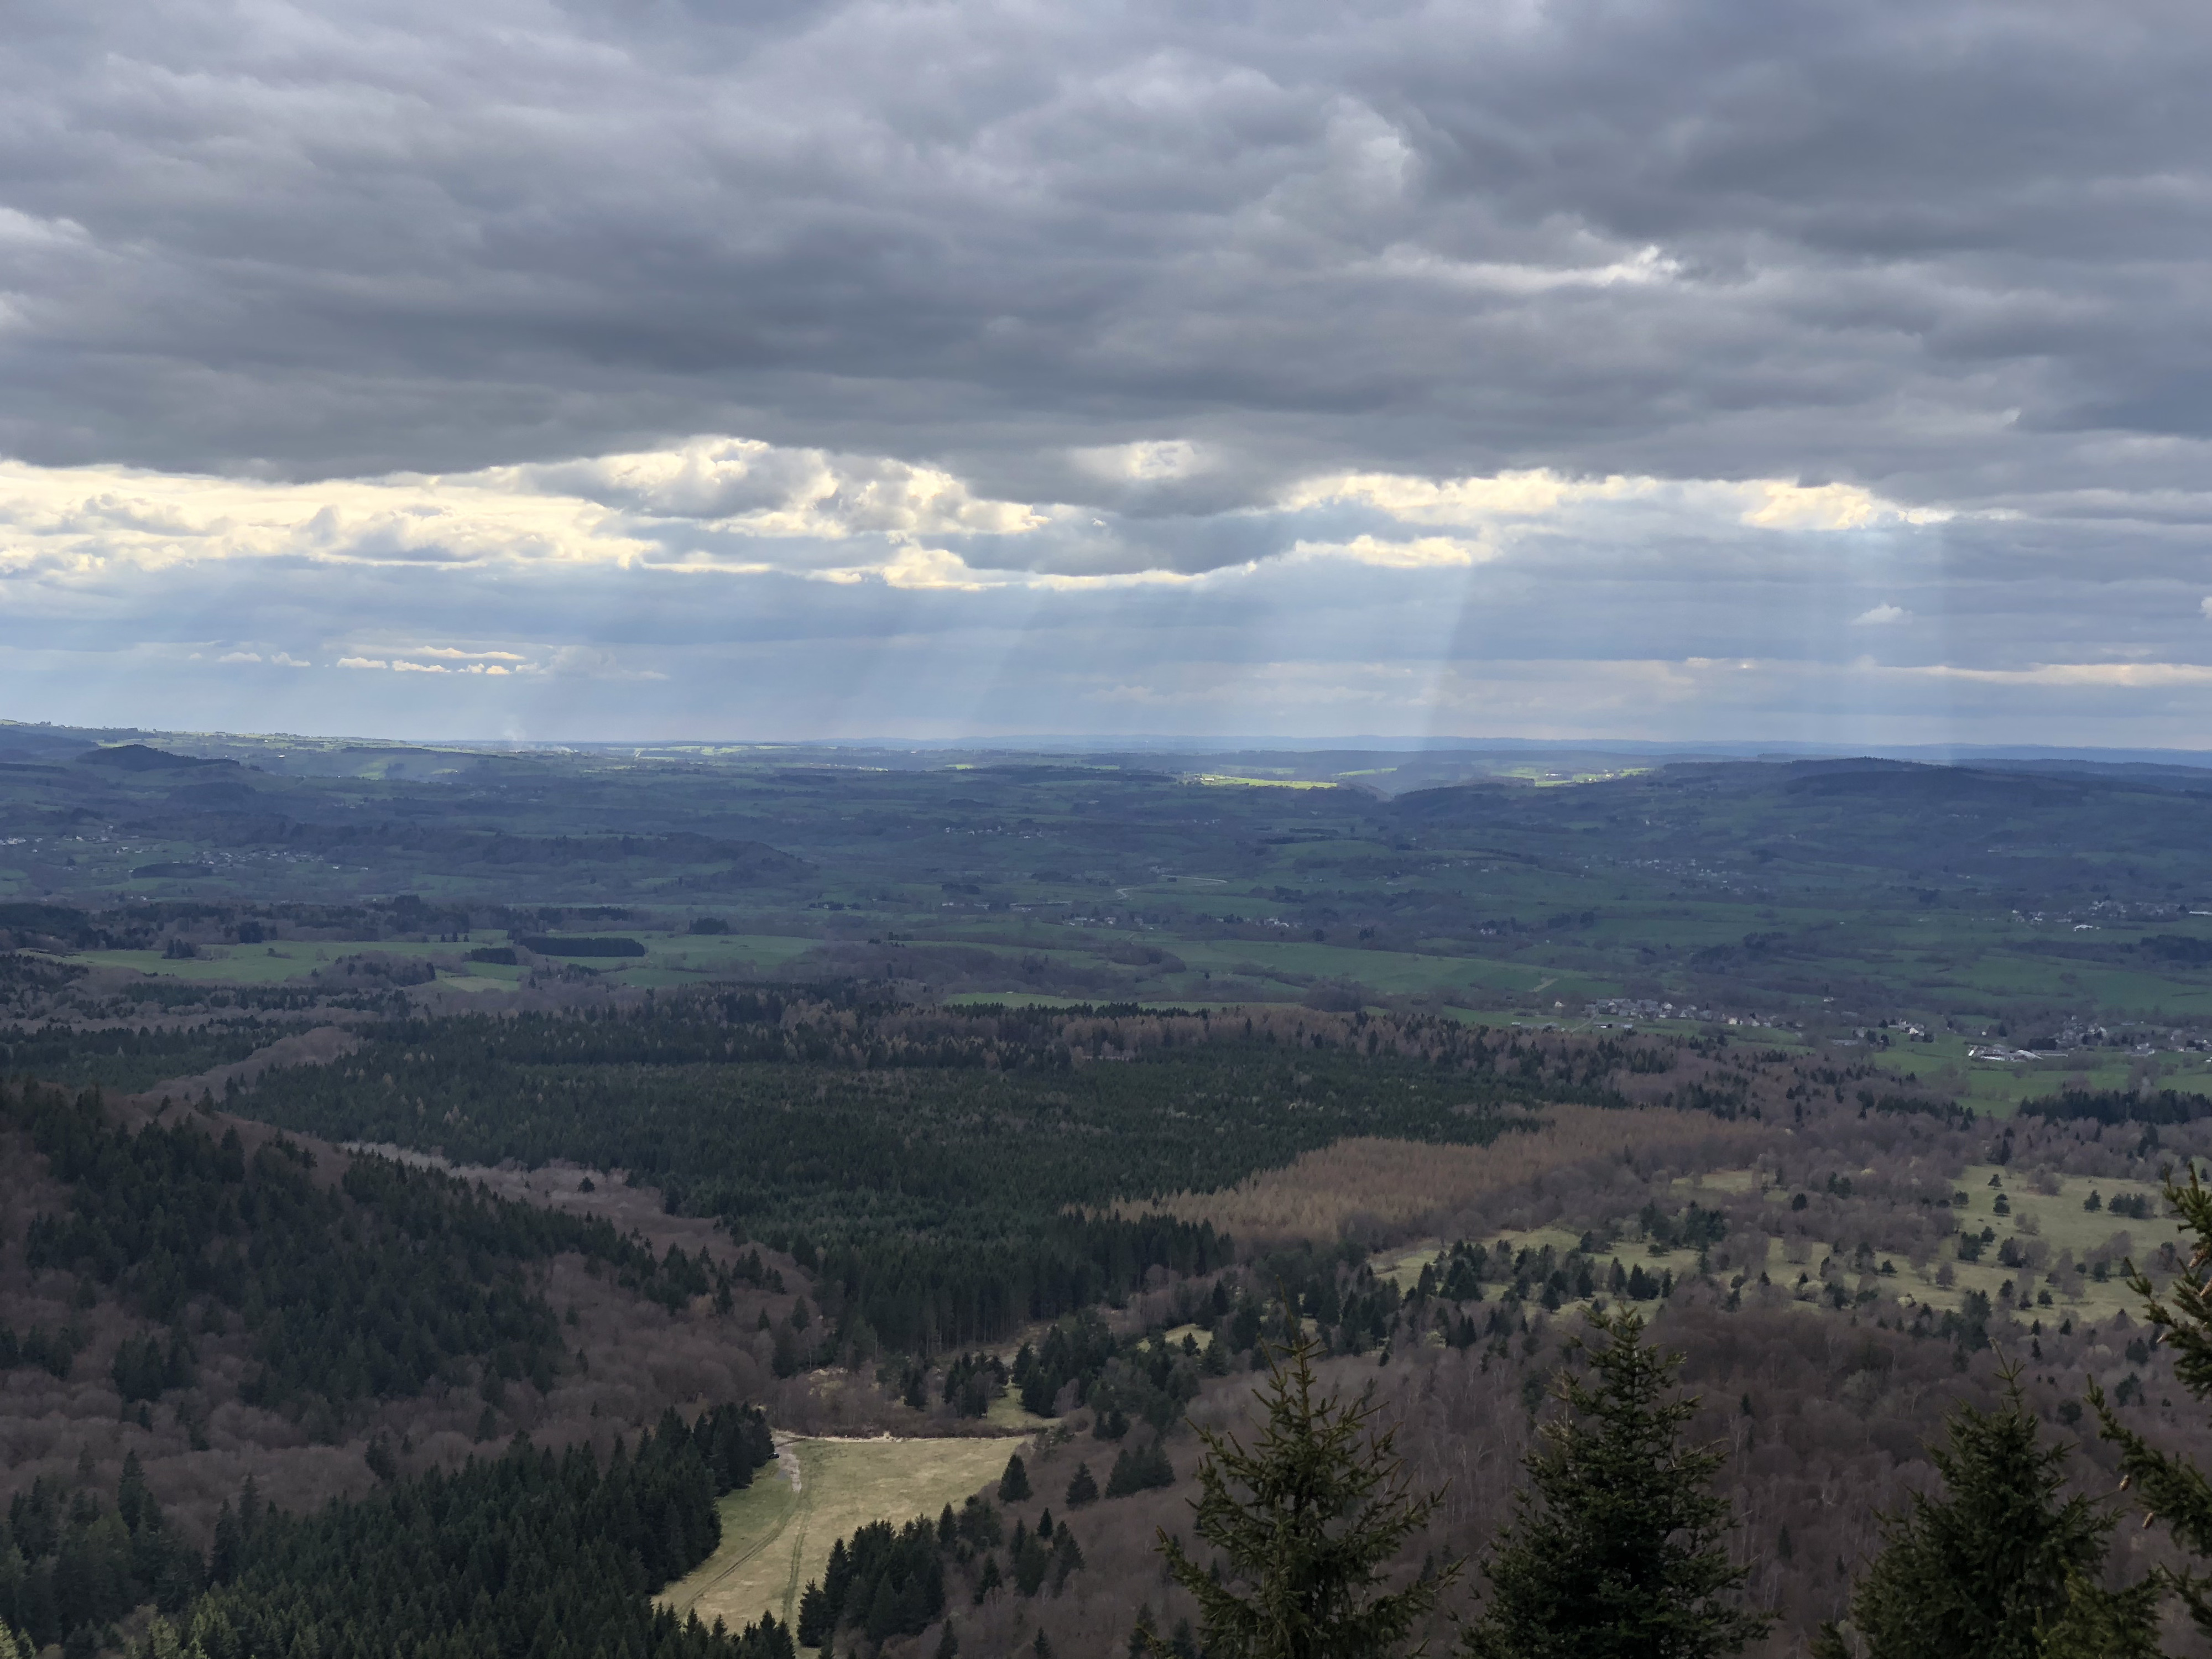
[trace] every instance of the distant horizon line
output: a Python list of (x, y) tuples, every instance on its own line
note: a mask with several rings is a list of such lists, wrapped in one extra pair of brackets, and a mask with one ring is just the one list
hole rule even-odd
[(1952, 758), (2081, 761), (2110, 764), (2165, 764), (2212, 769), (2212, 749), (1971, 742), (1856, 744), (1796, 739), (1480, 737), (1370, 733), (1310, 737), (1244, 733), (1194, 735), (1137, 732), (975, 734), (953, 737), (647, 737), (615, 738), (485, 737), (428, 738), (275, 732), (185, 731), (156, 727), (81, 726), (0, 719), (0, 732), (35, 731), (90, 739), (218, 739), (517, 751), (720, 749), (1091, 753), (1121, 751), (1202, 754), (1244, 752), (1462, 754), (1504, 751), (1804, 758)]

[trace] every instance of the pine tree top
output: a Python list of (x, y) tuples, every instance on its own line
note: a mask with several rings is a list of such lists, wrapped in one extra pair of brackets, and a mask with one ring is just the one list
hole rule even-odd
[[(2129, 1284), (2144, 1303), (2143, 1314), (2162, 1346), (2173, 1349), (2176, 1380), (2198, 1401), (2212, 1401), (2212, 1192), (2192, 1162), (2185, 1184), (2169, 1176), (2165, 1195), (2191, 1244), (2188, 1257), (2161, 1297), (2146, 1274), (2130, 1263)], [(2088, 1393), (2100, 1420), (2100, 1437), (2120, 1447), (2124, 1482), (2150, 1519), (2164, 1522), (2180, 1549), (2201, 1561), (2212, 1556), (2212, 1480), (2187, 1457), (2159, 1450), (2119, 1418), (2094, 1381)], [(2202, 1637), (2212, 1641), (2212, 1578), (2196, 1567), (2158, 1569), (2158, 1583), (2179, 1595)]]
[(1771, 1618), (1735, 1604), (1747, 1570), (1733, 1563), (1723, 1542), (1730, 1508), (1711, 1487), (1723, 1459), (1717, 1449), (1685, 1444), (1681, 1437), (1698, 1403), (1674, 1389), (1682, 1355), (1643, 1343), (1643, 1319), (1627, 1308), (1588, 1315), (1596, 1342), (1578, 1338), (1571, 1351), (1589, 1363), (1589, 1380), (1563, 1370), (1554, 1389), (1564, 1411), (1547, 1422), (1528, 1461), (1528, 1484), (1515, 1495), (1515, 1519), (1496, 1541), (1484, 1571), (1492, 1591), (1481, 1619), (1468, 1628), (1462, 1647), (1470, 1659), (1702, 1659), (1734, 1653), (1768, 1629)]
[[(1316, 1344), (1303, 1334), (1281, 1350), (1268, 1349), (1269, 1378), (1259, 1391), (1267, 1422), (1249, 1449), (1233, 1435), (1201, 1428), (1200, 1495), (1194, 1503), (1196, 1534), (1222, 1554), (1221, 1577), (1192, 1559), (1178, 1540), (1161, 1532), (1158, 1546), (1174, 1577), (1200, 1605), (1206, 1653), (1223, 1659), (1382, 1659), (1401, 1650), (1462, 1567), (1458, 1561), (1398, 1589), (1387, 1587), (1406, 1540), (1424, 1528), (1443, 1499), (1441, 1492), (1416, 1492), (1395, 1448), (1396, 1426), (1382, 1425), (1370, 1389), (1352, 1401), (1322, 1389), (1313, 1369)], [(1154, 1653), (1166, 1650), (1151, 1636)]]

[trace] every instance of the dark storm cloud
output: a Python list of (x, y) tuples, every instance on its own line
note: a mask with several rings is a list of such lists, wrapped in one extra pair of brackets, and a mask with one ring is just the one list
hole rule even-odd
[[(325, 476), (564, 459), (714, 431), (946, 465), (983, 495), (1086, 502), (1159, 520), (1164, 564), (1192, 568), (1188, 520), (1244, 505), (1301, 473), (1361, 466), (1458, 476), (1523, 465), (1678, 477), (1851, 478), (1899, 499), (2002, 506), (2060, 489), (2194, 488), (2206, 459), (2208, 119), (2212, 17), (2200, 4), (1745, 3), (1083, 7), (480, 3), (15, 7), (0, 53), (0, 448), (33, 460)], [(1200, 459), (1163, 476), (1073, 453), (1158, 437), (1189, 441)]]

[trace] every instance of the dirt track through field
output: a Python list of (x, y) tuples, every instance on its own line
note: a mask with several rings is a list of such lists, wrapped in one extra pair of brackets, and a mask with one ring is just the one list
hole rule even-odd
[[(798, 1554), (804, 1547), (804, 1507), (784, 1515), (757, 1538), (740, 1541), (728, 1553), (719, 1549), (707, 1565), (686, 1578), (664, 1598), (678, 1614), (688, 1613), (704, 1598), (727, 1583), (732, 1575), (775, 1545), (786, 1533), (794, 1513), (800, 1516), (800, 1534), (793, 1552), (794, 1573)], [(794, 1446), (787, 1439), (777, 1445), (778, 1475), (787, 1482), (794, 1498), (804, 1498), (803, 1468)], [(787, 1583), (782, 1617), (787, 1623), (795, 1611), (797, 1586)]]
[(832, 1546), (875, 1520), (901, 1525), (919, 1516), (933, 1519), (946, 1504), (957, 1504), (999, 1479), (1009, 1455), (1029, 1443), (1020, 1438), (896, 1439), (887, 1437), (871, 1440), (792, 1439), (779, 1443), (777, 1468), (722, 1500), (723, 1542), (707, 1563), (662, 1594), (661, 1602), (679, 1613), (695, 1613), (709, 1626), (720, 1616), (734, 1632), (770, 1613), (786, 1624), (794, 1619), (803, 1589), (823, 1576)]

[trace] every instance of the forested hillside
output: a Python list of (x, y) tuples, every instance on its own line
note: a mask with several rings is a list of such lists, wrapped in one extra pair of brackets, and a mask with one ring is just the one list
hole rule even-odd
[[(1162, 1286), (1111, 1324), (1070, 1317), (1018, 1352), (1000, 1385), (1055, 1423), (1029, 1456), (1018, 1498), (1000, 1492), (993, 1517), (967, 1511), (853, 1541), (836, 1583), (823, 1578), (811, 1631), (836, 1626), (916, 1659), (934, 1650), (941, 1624), (903, 1612), (907, 1584), (936, 1582), (963, 1651), (1025, 1651), (1041, 1629), (1054, 1653), (1117, 1654), (1146, 1623), (1180, 1652), (1196, 1652), (1197, 1607), (1161, 1582), (1152, 1547), (1158, 1528), (1187, 1537), (1198, 1447), (1183, 1420), (1249, 1433), (1259, 1344), (1289, 1338), (1285, 1304), (1326, 1350), (1323, 1381), (1349, 1397), (1373, 1389), (1417, 1486), (1443, 1492), (1443, 1507), (1403, 1551), (1404, 1571), (1482, 1551), (1512, 1516), (1518, 1469), (1586, 1333), (1579, 1306), (1592, 1297), (1651, 1317), (1659, 1341), (1686, 1354), (1681, 1381), (1697, 1400), (1688, 1438), (1722, 1454), (1717, 1488), (1729, 1507), (1729, 1558), (1747, 1569), (1746, 1601), (1779, 1615), (1774, 1634), (1750, 1652), (1804, 1655), (1821, 1624), (1845, 1616), (1855, 1582), (1883, 1544), (1882, 1517), (1939, 1486), (1930, 1452), (1960, 1407), (1998, 1407), (2011, 1365), (2067, 1492), (2110, 1496), (2119, 1471), (2085, 1403), (2094, 1385), (2129, 1426), (2203, 1463), (2212, 1460), (2212, 1430), (2121, 1277), (2130, 1255), (2166, 1285), (2187, 1266), (2152, 1194), (2162, 1167), (2206, 1147), (2207, 1101), (2190, 1125), (2111, 1133), (2093, 1117), (2002, 1127), (1829, 1103), (1771, 1134), (1749, 1169), (1692, 1175), (1653, 1157), (1592, 1158), (1484, 1200), (1476, 1233), (1404, 1253), (1305, 1247), (1263, 1254), (1212, 1285)], [(2164, 1534), (2125, 1528), (2114, 1544), (2112, 1583), (2179, 1559)], [(1048, 1538), (1072, 1521), (1083, 1568), (1062, 1574)], [(2199, 1651), (2172, 1627), (2165, 1651)], [(1472, 1610), (1474, 1585), (1446, 1605)]]
[[(246, 1121), (177, 1108), (149, 1120), (99, 1098), (27, 1083), (0, 1087), (0, 1449), (7, 1504), (0, 1531), (0, 1621), (88, 1654), (148, 1603), (184, 1618), (200, 1589), (238, 1569), (246, 1511), (257, 1505), (304, 1518), (335, 1495), (355, 1498), (489, 1455), (519, 1431), (603, 1462), (617, 1436), (702, 1393), (763, 1401), (772, 1392), (765, 1322), (805, 1289), (789, 1259), (714, 1246), (704, 1225), (670, 1222), (659, 1244), (599, 1214), (495, 1198), (479, 1183), (276, 1134)], [(640, 1572), (617, 1550), (576, 1585), (644, 1630)], [(665, 1548), (666, 1503), (648, 1503), (644, 1559), (655, 1583), (689, 1566)], [(702, 1441), (731, 1486), (768, 1455), (765, 1419), (748, 1413), (744, 1469)], [(679, 1554), (711, 1543), (712, 1512), (680, 1540)]]
[[(1246, 1429), (1272, 1344), (1314, 1342), (1324, 1382), (1399, 1419), (1408, 1477), (1444, 1496), (1387, 1566), (1391, 1583), (1436, 1585), (1432, 1651), (1485, 1594), (1446, 1570), (1500, 1537), (1590, 1311), (1632, 1310), (1675, 1347), (1747, 1603), (1775, 1619), (1756, 1659), (1805, 1659), (1884, 1546), (1883, 1517), (1942, 1481), (1927, 1449), (1966, 1406), (2003, 1415), (2008, 1367), (2065, 1493), (2106, 1500), (2118, 1469), (2094, 1407), (2147, 1443), (2202, 1458), (2207, 1430), (2130, 1273), (2167, 1296), (2185, 1277), (2161, 1180), (2212, 1145), (2212, 953), (2186, 857), (2207, 797), (2189, 778), (1843, 764), (1598, 766), (1572, 787), (1357, 764), (1183, 771), (1121, 759), (939, 767), (920, 757), (517, 755), (244, 746), (211, 759), (132, 743), (65, 750), (0, 781), (15, 823), (0, 890), (0, 1621), (78, 1658), (622, 1652), (648, 1659), (781, 1659), (825, 1639), (842, 1659), (1121, 1658), (1141, 1626), (1183, 1659), (1203, 1659), (1200, 1606), (1161, 1571), (1158, 1531), (1188, 1538), (1203, 1425)], [(2112, 1585), (2181, 1559), (2157, 1527), (2113, 1547)]]
[(2117, 1031), (2170, 1056), (2212, 1042), (2212, 901), (2201, 858), (2212, 796), (2203, 769), (1993, 762), (1945, 767), (1851, 758), (1753, 763), (1584, 753), (1129, 755), (672, 747), (560, 752), (41, 732), (51, 761), (1, 769), (0, 944), (67, 957), (76, 988), (0, 985), (0, 1009), (102, 1008), (140, 1025), (149, 978), (244, 1011), (387, 1010), (487, 996), (555, 1000), (614, 986), (667, 989), (714, 979), (896, 980), (927, 992), (1355, 1006), (1395, 1002), (1583, 1018), (1599, 1002), (1626, 1002), (1645, 1021), (1697, 1012), (1840, 1035), (1881, 1021), (1917, 1024), (1955, 1060), (1979, 1037)]
[(1749, 1070), (1674, 1065), (1679, 1045), (1527, 1038), (1433, 1018), (1262, 1010), (1228, 1015), (992, 1008), (924, 1011), (789, 991), (659, 997), (640, 1007), (581, 1017), (459, 1018), (366, 1027), (356, 1051), (332, 1065), (272, 1070), (252, 1095), (252, 1110), (274, 1122), (331, 1137), (412, 1146), (471, 1161), (561, 1158), (652, 1182), (672, 1206), (788, 1249), (842, 1287), (847, 1316), (886, 1346), (909, 1352), (1004, 1338), (1026, 1322), (1128, 1293), (1153, 1269), (1201, 1274), (1229, 1261), (1232, 1246), (1208, 1227), (1146, 1214), (1146, 1200), (1177, 1190), (1216, 1188), (1352, 1135), (1476, 1145), (1528, 1127), (1528, 1109), (1553, 1102), (1613, 1103), (1646, 1094), (1731, 1116), (1762, 1112)]
[[(331, 1065), (275, 1071), (229, 1103), (304, 1126), (276, 1133), (238, 1116), (20, 1085), (0, 1107), (42, 1185), (26, 1191), (9, 1320), (27, 1397), (96, 1377), (108, 1417), (76, 1464), (33, 1458), (12, 1518), (19, 1618), (88, 1652), (132, 1605), (156, 1607), (210, 1659), (304, 1637), (336, 1651), (434, 1651), (425, 1628), (534, 1654), (579, 1622), (642, 1653), (764, 1659), (829, 1626), (918, 1656), (951, 1621), (969, 1647), (1115, 1652), (1143, 1619), (1170, 1636), (1195, 1610), (1154, 1584), (1146, 1540), (1183, 1499), (1194, 1453), (1183, 1421), (1239, 1421), (1264, 1341), (1315, 1333), (1340, 1384), (1379, 1384), (1418, 1473), (1452, 1492), (1419, 1548), (1435, 1558), (1477, 1548), (1503, 1522), (1509, 1486), (1480, 1473), (1519, 1455), (1590, 1300), (1645, 1309), (1690, 1350), (1700, 1432), (1720, 1441), (1753, 1591), (1784, 1614), (1778, 1655), (1838, 1611), (1882, 1510), (1903, 1501), (1951, 1402), (1987, 1398), (1997, 1356), (2026, 1357), (2031, 1399), (2056, 1428), (2093, 1382), (2167, 1444), (2203, 1437), (2125, 1310), (2124, 1255), (2166, 1276), (2150, 1182), (2203, 1133), (2212, 1102), (2191, 1094), (2056, 1097), (2008, 1122), (1961, 1110), (1901, 1073), (1724, 1041), (1500, 1031), (1363, 1013), (945, 1011), (792, 993), (653, 999), (632, 1011), (370, 1026)], [(563, 1304), (587, 1285), (683, 1341), (703, 1341), (792, 1424), (817, 1430), (830, 1400), (909, 1431), (1029, 1431), (1036, 1494), (986, 1522), (855, 1540), (834, 1609), (760, 1605), (725, 1637), (649, 1606), (648, 1593), (711, 1554), (714, 1480), (644, 1449), (682, 1439), (638, 1392), (611, 1392)], [(1342, 1140), (1351, 1127), (1377, 1145), (1527, 1143), (1537, 1175), (1467, 1192), (1442, 1243), (1404, 1248), (1386, 1230), (1254, 1249), (1194, 1222), (1106, 1224), (1105, 1206), (1193, 1169), (1222, 1182)], [(686, 1220), (699, 1244), (662, 1248), (577, 1206), (640, 1190), (611, 1169), (723, 1167), (739, 1145), (787, 1207)], [(302, 1137), (309, 1128), (548, 1156), (580, 1146), (603, 1157), (486, 1174), (501, 1189)], [(516, 1503), (536, 1519), (401, 1599), (382, 1576)], [(1632, 1121), (1654, 1110), (1711, 1126), (1705, 1137), (1602, 1145), (1549, 1137), (1544, 1108)], [(1019, 1292), (988, 1336), (927, 1276), (947, 1262), (983, 1262)], [(260, 1462), (222, 1455), (244, 1412), (286, 1428)], [(600, 1516), (643, 1480), (643, 1541)], [(1033, 1266), (1055, 1243), (1094, 1275), (1048, 1280)], [(559, 1452), (495, 1451), (533, 1424)], [(565, 1392), (591, 1387), (602, 1418), (562, 1412)], [(301, 1474), (348, 1446), (353, 1476)], [(696, 1208), (702, 1184), (659, 1195)]]
[(308, 1516), (270, 1508), (249, 1478), (234, 1504), (225, 1503), (204, 1549), (168, 1527), (134, 1456), (127, 1461), (112, 1507), (82, 1489), (64, 1507), (52, 1483), (40, 1481), (12, 1504), (0, 1546), (0, 1621), (42, 1644), (67, 1638), (72, 1650), (115, 1644), (114, 1625), (147, 1601), (159, 1609), (149, 1635), (153, 1652), (181, 1659), (232, 1659), (307, 1651), (343, 1659), (409, 1654), (567, 1656), (627, 1650), (655, 1659), (792, 1659), (789, 1635), (769, 1624), (726, 1636), (652, 1610), (647, 1596), (710, 1553), (720, 1533), (714, 1498), (748, 1484), (774, 1450), (760, 1412), (718, 1407), (690, 1424), (671, 1411), (630, 1449), (618, 1441), (605, 1463), (586, 1446), (557, 1455), (517, 1436), (510, 1447), (447, 1475), (434, 1469), (365, 1499), (336, 1501)]

